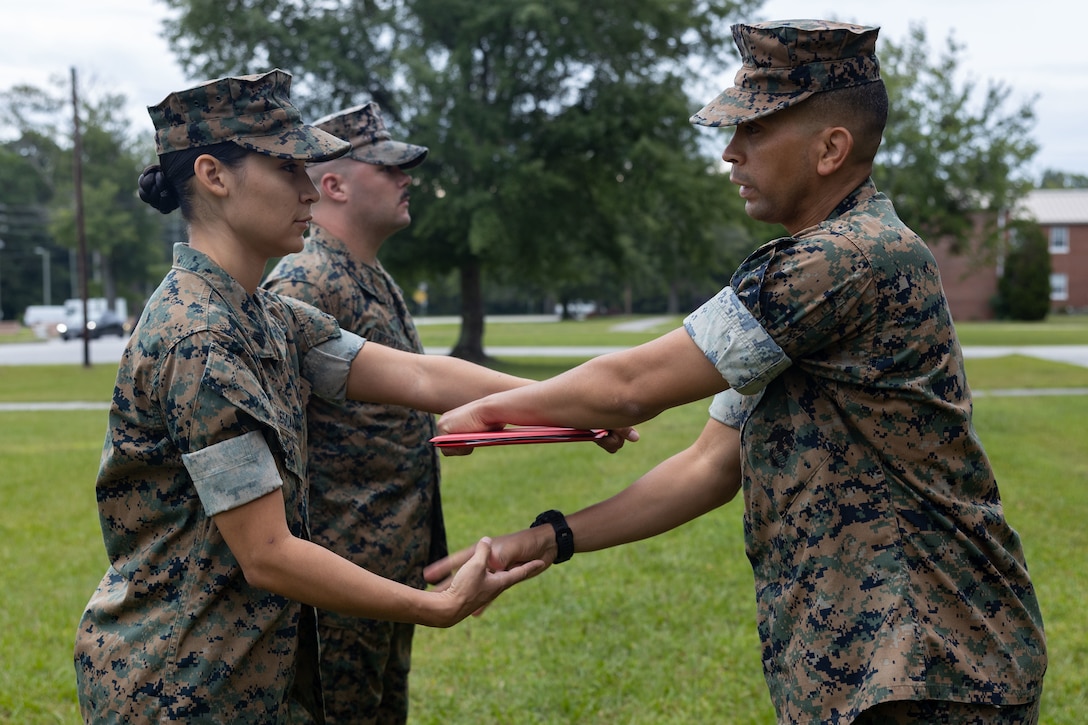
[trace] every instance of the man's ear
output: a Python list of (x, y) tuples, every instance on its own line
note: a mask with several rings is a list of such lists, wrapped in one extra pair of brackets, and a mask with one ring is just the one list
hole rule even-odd
[(210, 193), (219, 197), (225, 197), (228, 193), (228, 185), (225, 178), (226, 168), (222, 162), (208, 154), (201, 154), (194, 162), (194, 177), (198, 185), (204, 188)]
[(823, 176), (829, 176), (833, 174), (845, 165), (850, 156), (854, 143), (853, 137), (849, 130), (842, 126), (826, 127), (820, 138), (821, 144), (817, 166), (817, 173)]
[(343, 185), (343, 178), (340, 174), (332, 172), (325, 172), (321, 177), (317, 185), (322, 199), (328, 199), (336, 201), (344, 201), (346, 198), (346, 192)]

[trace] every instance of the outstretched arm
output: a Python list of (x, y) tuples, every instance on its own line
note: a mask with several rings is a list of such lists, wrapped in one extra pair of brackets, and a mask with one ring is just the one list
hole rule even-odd
[(467, 562), (447, 589), (437, 592), (422, 591), (379, 576), (314, 543), (293, 536), (286, 523), (282, 488), (243, 505), (215, 515), (214, 521), (241, 567), (247, 582), (254, 586), (321, 608), (354, 616), (443, 627), (451, 626), (485, 606), (507, 588), (544, 570), (544, 561), (535, 561), (509, 571), (490, 571), (487, 565), (491, 541), (483, 538), (466, 558)]
[(501, 428), (504, 424), (566, 426), (580, 428), (618, 428), (635, 425), (651, 418), (666, 409), (704, 398), (728, 388), (727, 382), (685, 331), (681, 328), (640, 346), (598, 357), (540, 383), (486, 396), (444, 414), (438, 423), (441, 433), (473, 432)]
[[(689, 447), (659, 464), (616, 495), (568, 516), (567, 521), (573, 533), (575, 552), (595, 551), (651, 537), (677, 527), (733, 499), (741, 486), (739, 431), (710, 418), (696, 441)], [(554, 532), (551, 526), (540, 526), (493, 539), (490, 567), (499, 570), (537, 559), (552, 563), (557, 553)], [(465, 549), (426, 567), (425, 578), (432, 583), (442, 581), (470, 558), (473, 550)]]
[(407, 406), (434, 413), (440, 413), (488, 394), (527, 385), (535, 381), (506, 374), (453, 357), (410, 353), (367, 341), (352, 360), (348, 377), (347, 394), (348, 399)]

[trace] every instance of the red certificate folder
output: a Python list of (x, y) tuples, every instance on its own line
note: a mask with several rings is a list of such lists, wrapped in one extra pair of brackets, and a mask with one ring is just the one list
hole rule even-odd
[(496, 431), (450, 434), (436, 436), (429, 440), (437, 447), (475, 447), (518, 444), (593, 441), (604, 437), (610, 432), (606, 429), (580, 429), (545, 426), (514, 426)]

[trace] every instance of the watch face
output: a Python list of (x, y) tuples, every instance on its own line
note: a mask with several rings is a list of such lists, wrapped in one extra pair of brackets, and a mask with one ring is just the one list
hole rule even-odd
[(546, 426), (517, 426), (495, 431), (449, 434), (436, 436), (429, 440), (437, 447), (476, 447), (517, 444), (592, 441), (605, 437), (609, 431), (605, 429), (581, 429)]
[(553, 510), (549, 510), (538, 515), (536, 519), (531, 526), (533, 527), (548, 523), (556, 523), (563, 522), (565, 525), (565, 520), (563, 516), (559, 511)]

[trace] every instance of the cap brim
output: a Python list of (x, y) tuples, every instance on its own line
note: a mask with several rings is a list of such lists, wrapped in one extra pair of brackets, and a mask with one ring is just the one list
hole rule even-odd
[(351, 149), (350, 143), (312, 126), (302, 125), (276, 134), (265, 136), (250, 136), (234, 139), (235, 143), (260, 153), (279, 158), (297, 159), (313, 162), (330, 160), (347, 154)]
[(689, 119), (692, 124), (713, 127), (724, 127), (733, 126), (773, 114), (799, 102), (814, 94), (810, 91), (783, 94), (763, 93), (753, 93), (739, 90), (735, 88), (728, 88)]
[(391, 166), (396, 166), (402, 169), (411, 169), (421, 164), (425, 159), (429, 151), (427, 147), (390, 140), (383, 140), (370, 144), (354, 148), (348, 155), (355, 160), (376, 165)]

